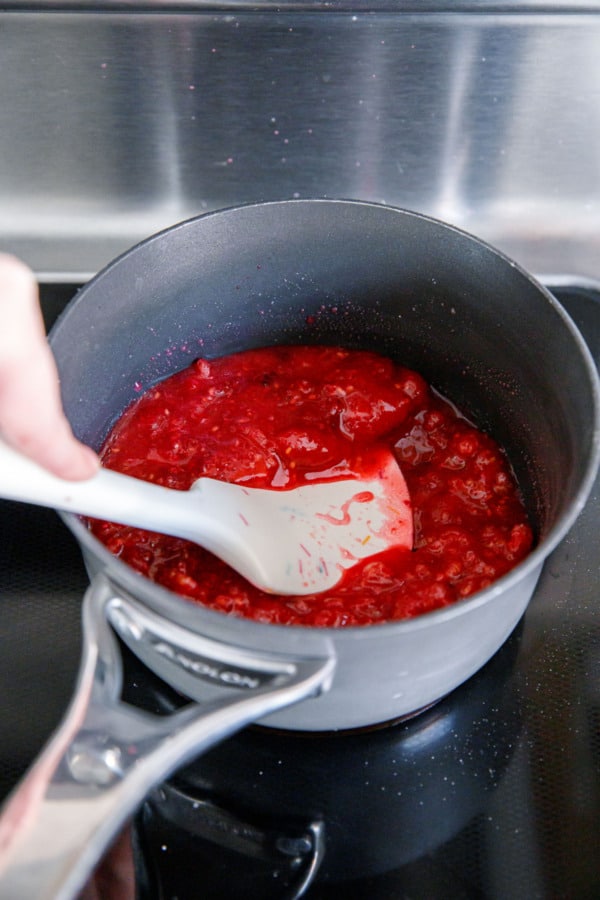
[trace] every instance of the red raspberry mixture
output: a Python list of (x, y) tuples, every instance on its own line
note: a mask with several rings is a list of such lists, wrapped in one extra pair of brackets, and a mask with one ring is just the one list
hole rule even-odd
[(328, 477), (353, 471), (353, 463), (367, 447), (384, 444), (394, 450), (411, 494), (415, 528), (414, 550), (388, 551), (353, 567), (333, 590), (312, 596), (278, 597), (256, 589), (214, 556), (192, 543), (116, 524), (92, 522), (90, 527), (114, 554), (153, 580), (191, 600), (229, 614), (271, 623), (319, 626), (362, 625), (414, 616), (450, 604), (487, 586), (522, 560), (532, 548), (533, 536), (506, 453), (428, 386), (420, 375), (374, 353), (319, 346), (290, 346), (252, 350), (210, 361), (201, 359), (148, 391), (125, 412), (106, 441), (102, 454), (104, 466), (173, 488), (186, 489), (201, 475), (258, 487), (289, 488), (302, 484), (307, 472)]

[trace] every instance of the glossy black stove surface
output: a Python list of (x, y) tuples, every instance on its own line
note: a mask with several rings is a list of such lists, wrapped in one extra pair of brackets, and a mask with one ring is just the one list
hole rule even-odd
[[(600, 896), (600, 559), (598, 548), (599, 483), (573, 531), (549, 559), (526, 615), (509, 641), (480, 673), (431, 710), (411, 721), (368, 733), (314, 736), (292, 735), (252, 728), (226, 741), (152, 793), (137, 816), (134, 832), (138, 900), (190, 900), (287, 897), (328, 898), (454, 898), (564, 898), (586, 900)], [(54, 512), (0, 501), (0, 795), (6, 794), (55, 727), (68, 702), (76, 674), (80, 648), (79, 611), (87, 580), (76, 544)], [(580, 327), (596, 359), (600, 361), (600, 293), (589, 287), (552, 288)], [(168, 709), (172, 699), (151, 679), (143, 680), (130, 660), (129, 696), (141, 705)], [(50, 321), (72, 291), (59, 287), (43, 291), (44, 308)], [(106, 887), (101, 900), (111, 900)]]

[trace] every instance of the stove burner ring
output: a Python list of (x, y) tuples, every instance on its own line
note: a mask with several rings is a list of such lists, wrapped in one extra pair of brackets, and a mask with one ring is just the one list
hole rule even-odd
[(412, 712), (380, 722), (369, 725), (353, 728), (324, 731), (300, 731), (270, 727), (265, 725), (255, 724), (248, 726), (248, 730), (259, 732), (265, 735), (293, 736), (302, 739), (333, 737), (338, 736), (342, 738), (347, 736), (368, 734), (387, 730), (415, 720), (440, 704), (446, 697), (442, 697), (428, 704), (423, 706)]

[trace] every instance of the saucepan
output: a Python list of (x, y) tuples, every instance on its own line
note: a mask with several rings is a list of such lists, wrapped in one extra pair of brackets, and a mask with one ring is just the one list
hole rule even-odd
[[(60, 371), (64, 405), (78, 437), (98, 449), (113, 422), (140, 391), (202, 356), (212, 357), (251, 347), (285, 343), (331, 344), (377, 350), (416, 370), (507, 449), (536, 533), (536, 547), (526, 560), (490, 587), (451, 606), (407, 621), (337, 629), (275, 626), (234, 618), (197, 606), (147, 580), (110, 554), (73, 514), (64, 518), (80, 545), (92, 580), (83, 605), (83, 656), (78, 685), (65, 721), (8, 803), (2, 819), (4, 872), (0, 890), (2, 898), (66, 898), (75, 895), (109, 842), (154, 784), (229, 734), (252, 722), (284, 729), (326, 731), (360, 728), (415, 714), (441, 699), (482, 667), (512, 633), (530, 601), (544, 561), (568, 531), (586, 501), (598, 467), (600, 443), (600, 393), (595, 366), (577, 329), (552, 295), (519, 266), (483, 242), (455, 228), (412, 212), (356, 201), (292, 200), (231, 208), (187, 221), (148, 239), (113, 262), (77, 294), (53, 330), (51, 341)], [(153, 672), (190, 701), (171, 715), (153, 716), (121, 701), (121, 640)]]

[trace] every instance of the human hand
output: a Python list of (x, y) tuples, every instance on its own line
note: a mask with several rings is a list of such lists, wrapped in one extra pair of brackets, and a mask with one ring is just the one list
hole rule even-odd
[(92, 450), (76, 440), (62, 408), (57, 370), (45, 333), (35, 278), (27, 266), (12, 256), (0, 253), (0, 435), (5, 442), (56, 475), (69, 480), (81, 480), (91, 477), (99, 466), (98, 458)]

